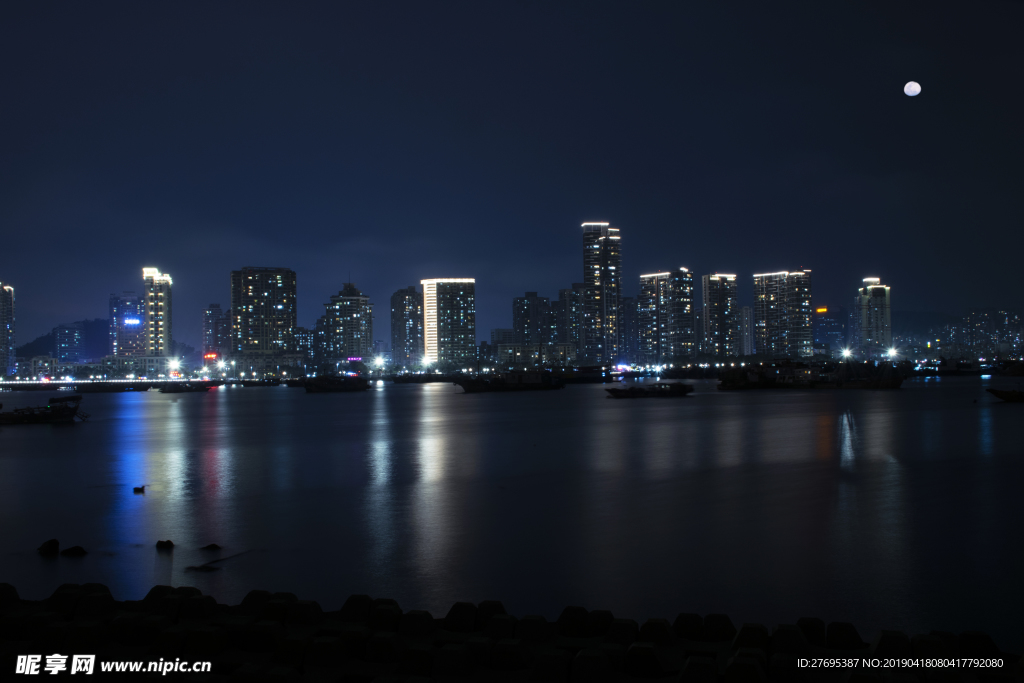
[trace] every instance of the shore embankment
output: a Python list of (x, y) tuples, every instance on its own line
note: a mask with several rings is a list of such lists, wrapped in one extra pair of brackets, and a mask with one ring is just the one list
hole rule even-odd
[[(193, 587), (154, 586), (141, 601), (117, 601), (103, 584), (63, 584), (46, 600), (21, 600), (14, 586), (0, 583), (0, 633), (4, 678), (14, 672), (18, 655), (95, 654), (97, 662), (210, 662), (210, 673), (167, 673), (193, 680), (332, 681), (593, 681), (678, 680), (696, 683), (774, 681), (902, 680), (951, 681), (1024, 680), (1020, 656), (1002, 651), (988, 635), (979, 632), (915, 634), (884, 630), (871, 643), (863, 641), (853, 624), (805, 618), (788, 625), (734, 624), (726, 614), (680, 614), (672, 620), (655, 618), (641, 623), (604, 611), (569, 605), (553, 623), (541, 616), (512, 617), (499, 601), (456, 602), (442, 618), (421, 610), (403, 610), (395, 600), (352, 594), (339, 611), (325, 612), (318, 603), (292, 594), (252, 590), (239, 605), (224, 605)], [(841, 660), (858, 662), (857, 667), (810, 668), (809, 663)], [(102, 673), (98, 664), (94, 676), (124, 679), (126, 673)], [(1000, 662), (980, 669), (976, 662)]]

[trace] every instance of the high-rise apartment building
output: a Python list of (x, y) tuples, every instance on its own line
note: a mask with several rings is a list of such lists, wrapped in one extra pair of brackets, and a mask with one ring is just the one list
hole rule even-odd
[(326, 328), (326, 355), (328, 359), (340, 361), (356, 359), (367, 359), (373, 354), (373, 325), (372, 306), (368, 297), (352, 283), (345, 283), (341, 291), (336, 295), (330, 296), (330, 302), (325, 304)]
[(298, 325), (295, 330), (295, 342), (296, 352), (302, 355), (303, 358), (306, 362), (314, 357), (315, 341), (315, 331)]
[(756, 353), (774, 358), (785, 358), (808, 357), (813, 355), (813, 341), (811, 271), (806, 269), (799, 271), (788, 271), (754, 275), (754, 340)]
[(671, 271), (640, 275), (640, 292), (637, 305), (638, 349), (637, 362), (645, 365), (660, 364), (663, 356), (668, 358), (667, 345), (668, 321)]
[(164, 274), (155, 268), (143, 268), (144, 287), (143, 294), (143, 322), (146, 338), (146, 356), (154, 357), (171, 356), (173, 343), (172, 330), (172, 277), (168, 274)]
[[(109, 337), (109, 355), (116, 357), (141, 356), (146, 355), (147, 339), (144, 333), (146, 329), (143, 323), (145, 316), (145, 309), (144, 302), (135, 291), (125, 291), (120, 294), (110, 294), (108, 302)], [(130, 346), (130, 350), (123, 347), (126, 343)]]
[(221, 358), (229, 352), (231, 347), (231, 324), (230, 313), (222, 309), (219, 303), (211, 303), (203, 312), (203, 330), (202, 349), (204, 356), (208, 354), (216, 354), (216, 358)]
[(602, 222), (583, 222), (584, 300), (583, 349), (584, 363), (610, 364), (618, 360), (620, 339), (619, 320), (621, 300), (621, 250), (619, 229)]
[(832, 356), (839, 356), (847, 347), (847, 331), (846, 327), (848, 316), (845, 307), (816, 306), (814, 314), (814, 343), (816, 348), (829, 351)]
[(638, 348), (637, 362), (645, 364), (663, 364), (675, 359), (693, 357), (696, 351), (694, 322), (693, 275), (687, 268), (683, 267), (676, 270), (640, 275), (640, 293), (637, 306)]
[(854, 301), (854, 316), (856, 327), (855, 347), (868, 355), (887, 355), (892, 345), (890, 295), (890, 286), (880, 284), (880, 277), (863, 278), (863, 286), (859, 289)]
[(475, 278), (436, 278), (422, 280), (424, 308), (424, 362), (428, 364), (439, 363), (463, 364), (476, 362), (475, 299)]
[(720, 274), (716, 273), (702, 276), (702, 330), (705, 353), (718, 357), (739, 356), (737, 285), (735, 274)]
[(15, 329), (15, 298), (13, 286), (5, 284), (0, 280), (0, 374), (11, 376), (15, 375), (17, 371)]
[(281, 354), (295, 351), (294, 333), (297, 326), (297, 274), (291, 269), (275, 267), (245, 267), (240, 270), (231, 272), (231, 354)]
[(740, 309), (739, 328), (739, 345), (740, 355), (747, 356), (755, 354), (754, 335), (754, 326), (753, 309), (749, 306), (745, 306)]
[(550, 300), (546, 297), (540, 297), (537, 292), (526, 292), (525, 296), (513, 298), (512, 314), (514, 338), (514, 344), (529, 346), (547, 345), (557, 341), (557, 334), (554, 316), (552, 314)]
[(993, 309), (972, 309), (963, 319), (958, 340), (961, 353), (970, 358), (1019, 356), (1024, 345), (1024, 331), (1019, 314), (1013, 311)]
[(559, 343), (571, 345), (577, 355), (582, 355), (582, 342), (584, 315), (585, 292), (586, 288), (584, 283), (573, 283), (570, 288), (560, 289), (557, 302), (552, 302), (552, 308), (555, 321), (556, 335)]
[(60, 364), (76, 364), (82, 361), (83, 338), (82, 333), (82, 324), (77, 323), (62, 324), (52, 329), (52, 335), (54, 339), (54, 356)]
[(391, 298), (391, 345), (393, 362), (400, 366), (414, 366), (422, 363), (423, 343), (423, 295), (414, 285), (394, 292)]
[(630, 363), (639, 362), (640, 350), (639, 306), (637, 297), (622, 297), (620, 308), (620, 351), (619, 356), (620, 360)]

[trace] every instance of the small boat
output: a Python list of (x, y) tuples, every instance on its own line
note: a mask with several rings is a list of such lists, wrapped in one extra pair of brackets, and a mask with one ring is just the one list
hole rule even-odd
[(306, 382), (306, 377), (300, 378), (289, 378), (285, 380), (286, 386), (292, 388), (300, 388), (304, 387)]
[(307, 393), (323, 393), (344, 392), (365, 391), (369, 389), (370, 385), (368, 380), (364, 377), (352, 376), (322, 376), (313, 378), (307, 378), (304, 387)]
[(160, 393), (192, 393), (199, 392), (206, 393), (211, 387), (207, 385), (203, 384), (177, 383), (169, 383), (161, 386)]
[(681, 383), (657, 382), (652, 384), (636, 385), (604, 389), (609, 393), (609, 397), (618, 399), (627, 398), (666, 398), (686, 396), (693, 391), (693, 386)]
[(1003, 390), (990, 388), (985, 390), (1000, 399), (1007, 402), (1024, 403), (1024, 391), (1014, 390)]
[(0, 425), (37, 424), (70, 423), (77, 417), (83, 421), (89, 416), (79, 412), (79, 405), (82, 397), (78, 395), (50, 398), (46, 406), (15, 409), (10, 412), (0, 412)]
[(459, 378), (452, 383), (462, 387), (465, 393), (554, 390), (562, 389), (566, 386), (563, 381), (547, 372), (512, 372), (498, 374)]

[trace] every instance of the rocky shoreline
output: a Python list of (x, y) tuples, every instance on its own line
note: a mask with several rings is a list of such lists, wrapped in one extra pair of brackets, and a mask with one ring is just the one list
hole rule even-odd
[[(540, 616), (513, 617), (498, 601), (456, 602), (442, 619), (420, 610), (403, 611), (394, 600), (352, 594), (340, 610), (325, 613), (315, 601), (298, 599), (294, 594), (252, 590), (239, 605), (223, 605), (192, 587), (154, 586), (141, 601), (117, 601), (103, 584), (63, 585), (42, 601), (21, 600), (13, 586), (0, 583), (0, 679), (11, 678), (19, 654), (95, 654), (98, 661), (211, 661), (211, 673), (191, 674), (172, 672), (166, 675), (183, 680), (398, 682), (455, 681), (611, 681), (676, 680), (694, 683), (777, 681), (915, 680), (925, 682), (1024, 681), (1021, 656), (1004, 652), (982, 632), (921, 634), (910, 637), (901, 632), (884, 631), (871, 643), (864, 642), (852, 624), (808, 618), (770, 630), (761, 624), (734, 625), (727, 615), (679, 614), (673, 621), (652, 618), (641, 624), (606, 611), (567, 606), (553, 623)], [(841, 660), (1003, 660), (1000, 667), (806, 668), (798, 662), (815, 658)], [(92, 678), (127, 679), (128, 673), (102, 673), (98, 666)]]

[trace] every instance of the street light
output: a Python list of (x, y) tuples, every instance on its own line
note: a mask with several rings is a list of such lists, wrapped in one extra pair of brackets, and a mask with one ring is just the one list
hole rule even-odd
[(843, 358), (849, 358), (852, 354), (851, 350), (849, 349), (843, 349), (842, 354)]

